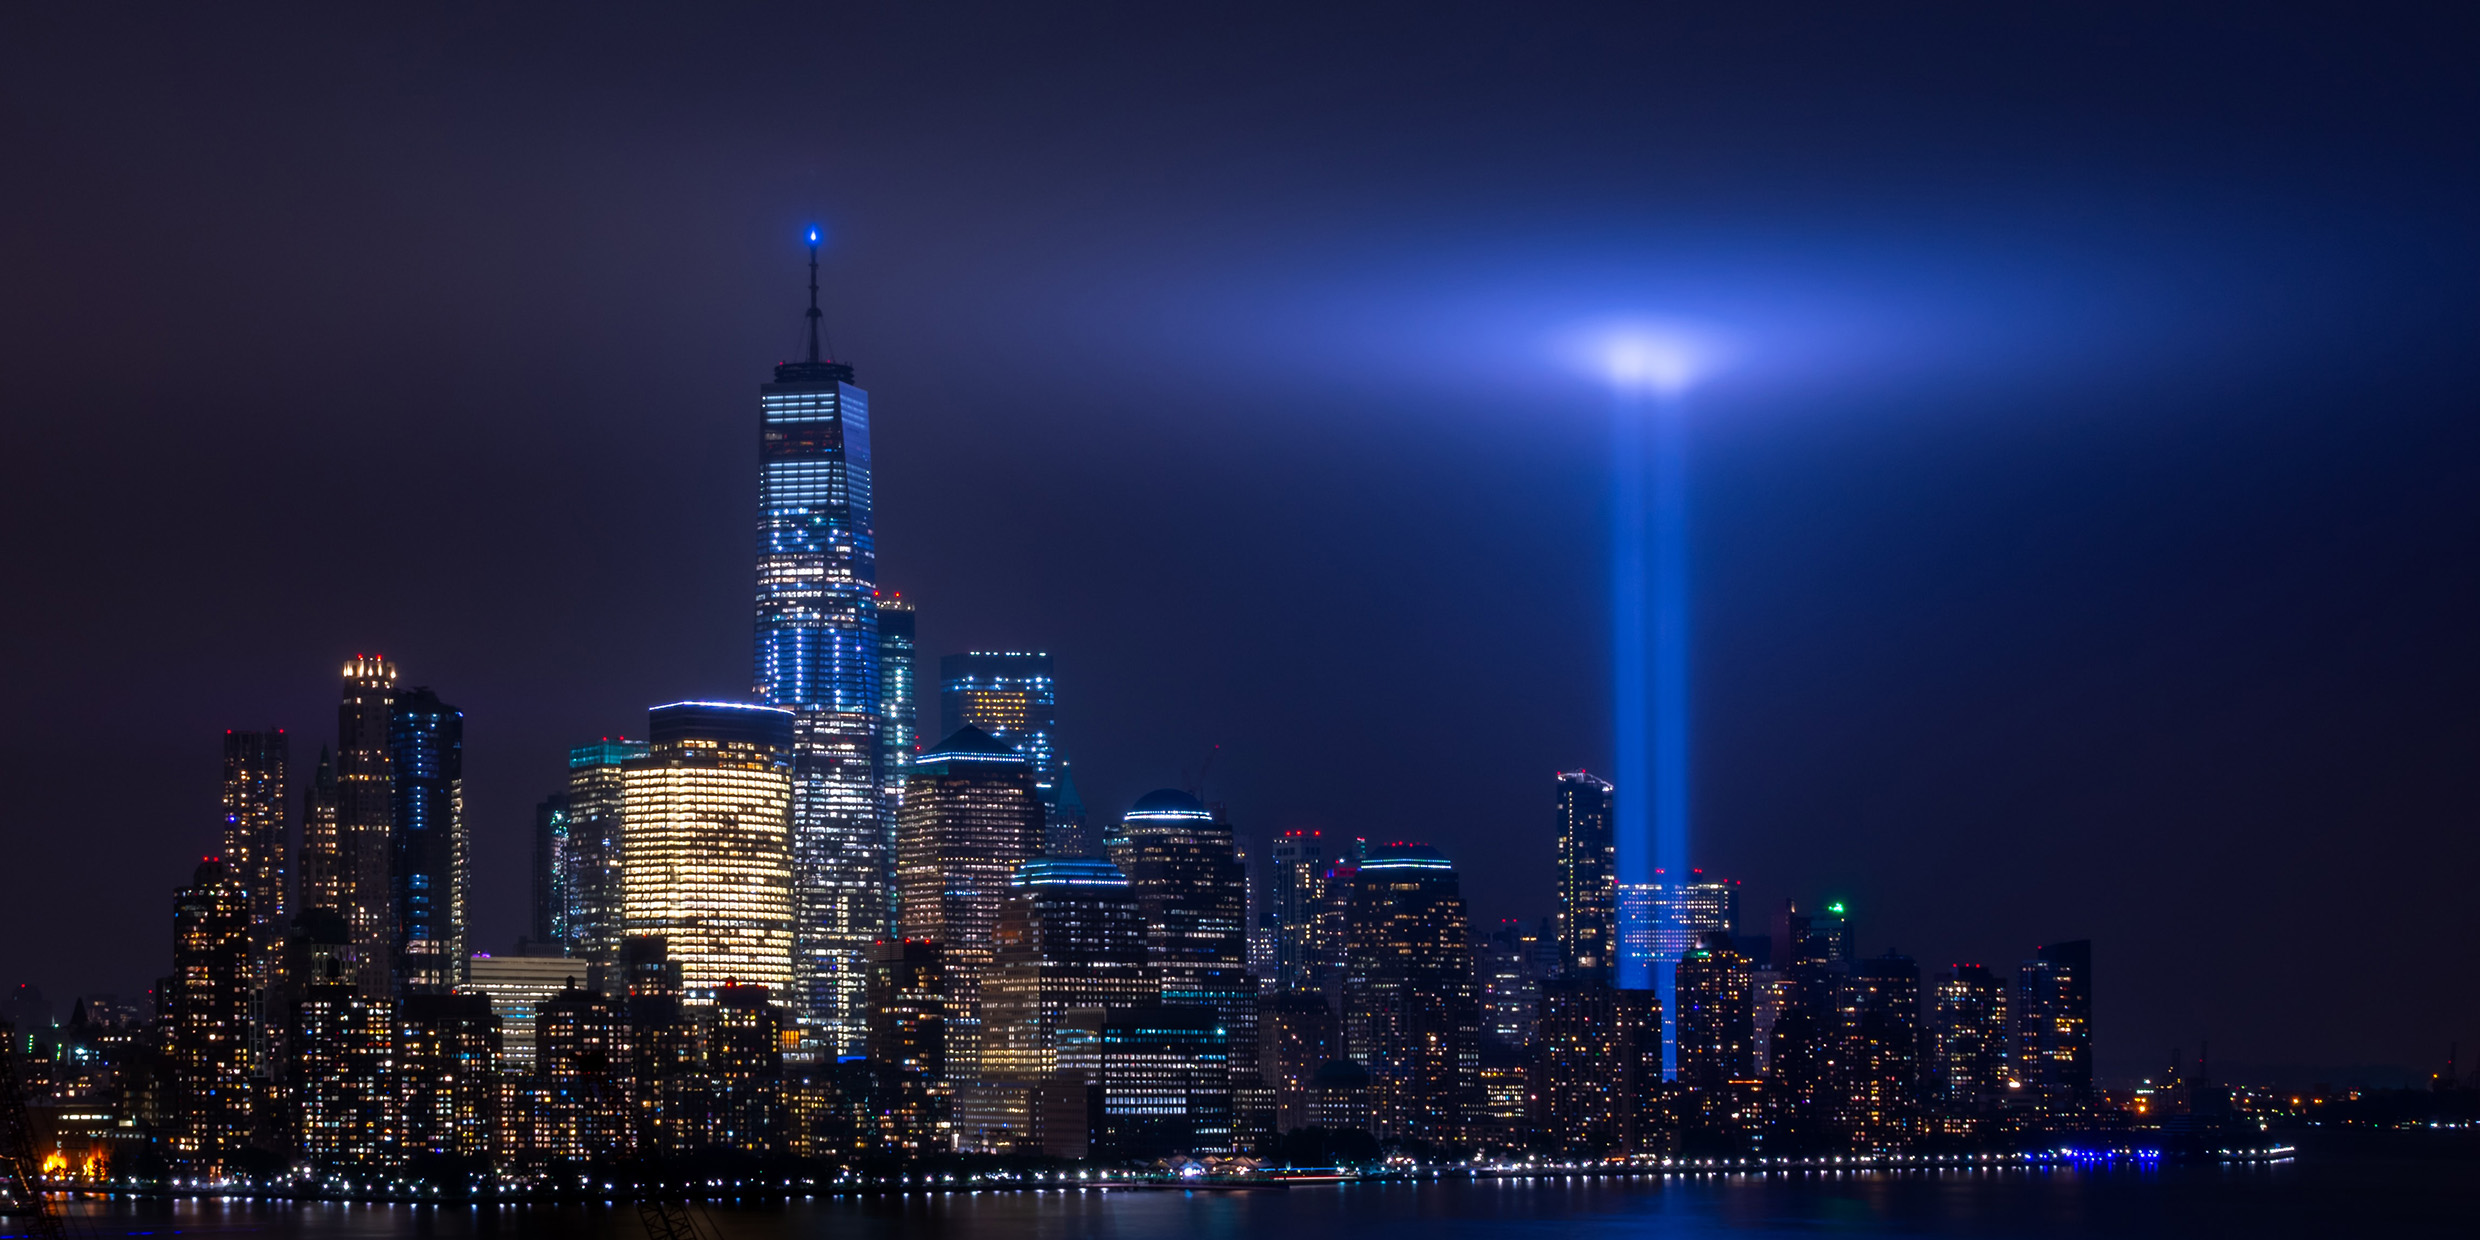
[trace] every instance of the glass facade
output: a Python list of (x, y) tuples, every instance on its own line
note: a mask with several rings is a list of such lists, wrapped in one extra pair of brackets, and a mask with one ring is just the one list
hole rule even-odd
[(782, 365), (760, 390), (761, 487), (757, 542), (754, 686), (759, 700), (797, 714), (791, 758), (791, 845), (797, 925), (793, 984), (781, 990), (824, 1052), (857, 1054), (866, 1037), (866, 952), (891, 921), (889, 837), (881, 753), (884, 701), (878, 630), (868, 395), (853, 383), (849, 365), (810, 360)]
[(993, 965), (998, 924), (1017, 868), (1039, 854), (1043, 823), (1027, 760), (1007, 745), (969, 725), (929, 749), (914, 762), (899, 816), (898, 869), (902, 937), (941, 944), (949, 1010), (946, 1039), (950, 1072), (962, 1078), (974, 1072), (979, 1048), (980, 984)]
[(1466, 910), (1453, 864), (1426, 846), (1398, 844), (1373, 849), (1355, 875), (1348, 922), (1342, 1031), (1349, 1058), (1368, 1070), (1376, 1135), (1445, 1142), (1464, 1139), (1466, 1122), (1478, 1103), (1480, 1012)]
[[(1148, 956), (1159, 978), (1163, 1004), (1204, 1006), (1215, 1011), (1235, 1047), (1255, 1048), (1258, 985), (1248, 971), (1246, 926), (1247, 878), (1230, 823), (1187, 793), (1166, 788), (1145, 795), (1127, 812), (1107, 846), (1110, 857), (1127, 879), (1145, 917)], [(1243, 1054), (1230, 1057), (1235, 1087), (1253, 1088), (1261, 1082), (1255, 1055)]]
[(390, 891), (395, 942), (394, 978), (399, 993), (446, 994), (458, 983), (466, 951), (470, 881), (470, 844), (464, 824), (462, 796), (462, 714), (427, 687), (396, 692), (389, 710), (391, 829)]
[(1565, 974), (1581, 980), (1606, 982), (1612, 979), (1617, 944), (1615, 847), (1613, 833), (1613, 785), (1581, 770), (1557, 775), (1558, 885), (1561, 919), (1560, 941)]
[(1144, 919), (1126, 878), (1107, 861), (1046, 859), (1027, 862), (1017, 870), (997, 928), (994, 965), (982, 985), (983, 1020), (979, 1075), (983, 1080), (1041, 1084), (1057, 1070), (1059, 1032), (1071, 1008), (1154, 1003), (1159, 989), (1147, 967)]
[[(878, 607), (880, 684), (881, 688), (881, 765), (888, 807), (900, 805), (905, 775), (919, 744), (917, 708), (918, 693), (914, 606), (897, 592), (880, 597)], [(892, 813), (888, 819), (890, 833), (893, 826)]]
[(650, 746), (642, 740), (609, 738), (570, 749), (566, 804), (567, 824), (555, 937), (569, 954), (592, 965), (608, 966), (616, 961), (624, 932), (622, 884), (626, 763), (648, 756)]
[(652, 738), (648, 754), (623, 765), (622, 919), (626, 935), (660, 935), (681, 972), (684, 1000), (708, 1004), (719, 987), (731, 983), (782, 988), (792, 982), (794, 934), (793, 866), (789, 834), (794, 712), (775, 708), (732, 704), (678, 703), (650, 711)]

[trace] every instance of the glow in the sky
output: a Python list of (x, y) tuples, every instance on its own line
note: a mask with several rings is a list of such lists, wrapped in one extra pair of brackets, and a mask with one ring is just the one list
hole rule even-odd
[(1618, 322), (1591, 326), (1568, 333), (1558, 350), (1623, 393), (1645, 393), (1674, 398), (1723, 369), (1733, 352), (1719, 332), (1673, 323), (1651, 322)]

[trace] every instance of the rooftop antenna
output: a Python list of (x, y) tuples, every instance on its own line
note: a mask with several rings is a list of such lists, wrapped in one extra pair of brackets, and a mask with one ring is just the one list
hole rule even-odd
[(820, 230), (814, 225), (809, 229), (808, 242), (810, 252), (809, 267), (809, 306), (806, 314), (808, 330), (808, 363), (814, 365), (820, 362), (820, 323), (822, 315), (818, 302), (818, 257), (820, 242)]

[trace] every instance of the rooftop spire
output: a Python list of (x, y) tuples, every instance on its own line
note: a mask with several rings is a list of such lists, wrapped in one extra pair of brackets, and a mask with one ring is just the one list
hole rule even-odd
[(814, 226), (809, 231), (808, 241), (810, 252), (809, 305), (806, 316), (808, 321), (808, 363), (814, 365), (820, 362), (820, 322), (822, 315), (818, 303), (818, 255), (820, 236), (818, 228)]

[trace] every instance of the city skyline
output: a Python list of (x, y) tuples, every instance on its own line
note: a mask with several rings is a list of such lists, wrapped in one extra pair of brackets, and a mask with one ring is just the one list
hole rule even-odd
[[(1910, 19), (1834, 17), (1819, 35), (1643, 15), (1473, 93), (1363, 70), (1407, 37), (1428, 66), (1496, 64), (1522, 30), (1473, 14), (1202, 39), (1170, 85), (1136, 45), (1009, 17), (953, 35), (906, 16), (855, 17), (850, 72), (750, 80), (741, 39), (611, 19), (577, 61), (516, 66), (369, 14), (324, 31), (252, 23), (36, 32), (27, 167), (47, 193), (2, 209), (24, 239), (23, 324), (0, 348), (18, 438), (4, 500), (15, 529), (9, 680), (24, 709), (0, 737), (0, 826), (39, 883), (0, 908), (0, 981), (135, 995), (164, 967), (165, 900), (221, 842), (219, 734), (284, 730), (290, 816), (330, 755), (343, 828), (366, 818), (333, 726), (339, 661), (373, 650), (462, 715), (462, 830), (472, 840), (469, 947), (501, 952), (527, 929), (535, 813), (582, 742), (639, 733), (650, 704), (750, 696), (751, 387), (769, 365), (849, 358), (869, 386), (880, 588), (917, 606), (916, 716), (946, 653), (1050, 651), (1061, 738), (1097, 836), (1150, 789), (1201, 784), (1257, 859), (1275, 832), (1436, 843), (1482, 926), (1552, 907), (1544, 790), (1553, 771), (1612, 773), (1604, 574), (1607, 386), (1561, 351), (1571, 335), (1638, 318), (1708, 328), (1731, 356), (1696, 393), (1694, 853), (1688, 863), (1744, 884), (1743, 928), (1784, 899), (1849, 901), (1857, 961), (1900, 949), (1930, 981), (1975, 960), (2011, 978), (2031, 944), (2095, 942), (2103, 1075), (2134, 1073), (2208, 1037), (2225, 1065), (2425, 1069), (2480, 1025), (2480, 1002), (2425, 950), (2360, 961), (2266, 909), (2369, 908), (2392, 942), (2456, 944), (2473, 845), (2468, 702), (2480, 697), (2480, 507), (2470, 499), (2469, 220), (2447, 206), (2458, 77), (2349, 53), (2365, 36), (2269, 17), (2212, 66), (2121, 56), (2228, 33), (2174, 14), (2061, 32), (2027, 17), (1977, 19), (1973, 56)], [(398, 895), (370, 891), (359, 963), (396, 969)], [(677, 121), (648, 121), (610, 64), (676, 84)], [(2301, 970), (2334, 979), (2334, 1002), (2295, 1014), (2278, 998)], [(275, 70), (368, 56), (381, 71), (316, 84)], [(820, 319), (801, 314), (811, 223), (822, 224)], [(2305, 64), (2329, 85), (2311, 110), (2287, 87)], [(143, 177), (91, 152), (146, 152)], [(1221, 100), (1264, 88), (1246, 119)]]

